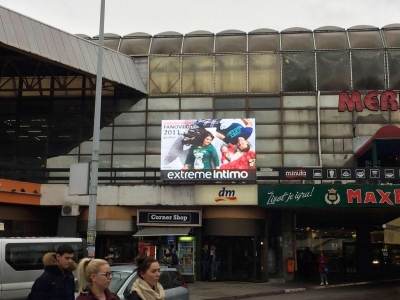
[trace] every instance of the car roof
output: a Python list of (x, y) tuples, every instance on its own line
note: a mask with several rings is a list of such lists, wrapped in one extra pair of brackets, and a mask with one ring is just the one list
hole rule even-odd
[[(136, 270), (137, 266), (133, 264), (124, 264), (122, 265), (115, 265), (111, 266), (111, 270), (113, 271), (126, 272), (134, 272), (132, 271)], [(167, 265), (161, 265), (160, 267), (162, 271), (166, 271), (167, 270), (172, 271), (176, 271), (177, 269), (173, 267), (165, 266)]]

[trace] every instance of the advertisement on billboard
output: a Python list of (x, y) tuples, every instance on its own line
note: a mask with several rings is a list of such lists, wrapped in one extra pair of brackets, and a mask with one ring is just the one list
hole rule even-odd
[(163, 181), (172, 182), (242, 182), (255, 181), (256, 177), (255, 121), (255, 119), (204, 119), (202, 120), (163, 120), (161, 128), (161, 177)]

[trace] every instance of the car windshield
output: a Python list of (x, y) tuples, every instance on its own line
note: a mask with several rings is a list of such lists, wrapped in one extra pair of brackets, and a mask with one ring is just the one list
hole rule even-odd
[(127, 279), (131, 274), (130, 272), (112, 271), (112, 279), (110, 284), (109, 289), (112, 293), (117, 293), (121, 287)]

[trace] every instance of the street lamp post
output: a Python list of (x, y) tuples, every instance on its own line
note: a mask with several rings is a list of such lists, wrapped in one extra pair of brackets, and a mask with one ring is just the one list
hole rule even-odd
[(93, 130), (92, 154), (90, 168), (89, 206), (88, 224), (87, 233), (87, 248), (89, 257), (95, 257), (96, 226), (96, 212), (97, 200), (98, 178), (99, 152), (99, 139), (100, 131), (101, 109), (102, 78), (103, 54), (104, 26), (105, 0), (101, 0), (100, 22), (98, 46), (96, 84), (95, 107)]

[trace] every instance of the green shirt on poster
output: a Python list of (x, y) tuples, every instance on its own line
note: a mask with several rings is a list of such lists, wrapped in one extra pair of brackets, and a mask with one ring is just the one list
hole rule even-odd
[(213, 169), (219, 167), (219, 160), (218, 155), (214, 146), (210, 144), (206, 146), (193, 146), (190, 150), (187, 157), (185, 164), (187, 165), (189, 169)]

